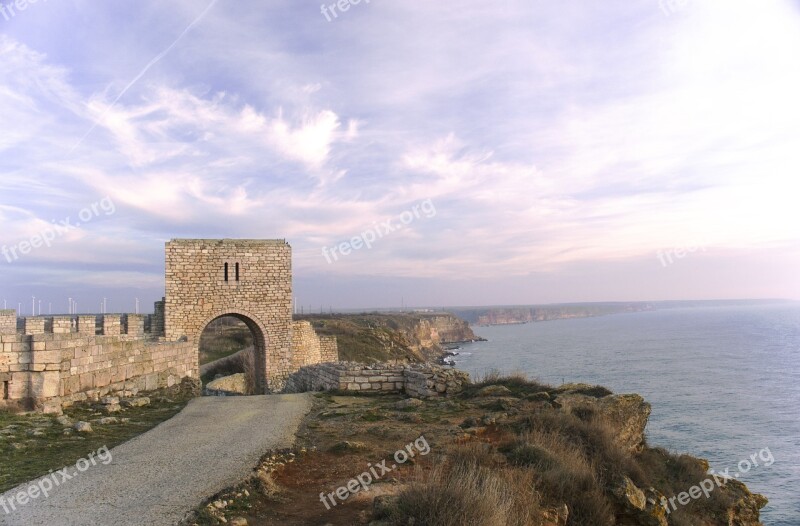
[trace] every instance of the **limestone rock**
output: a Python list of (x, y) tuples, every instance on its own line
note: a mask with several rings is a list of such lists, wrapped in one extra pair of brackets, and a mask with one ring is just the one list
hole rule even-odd
[(729, 479), (724, 486), (724, 491), (728, 492), (734, 499), (733, 503), (727, 511), (726, 515), (729, 519), (729, 523), (738, 526), (761, 526), (761, 522), (759, 521), (760, 511), (768, 502), (767, 498), (759, 494), (755, 494), (751, 493), (744, 483), (734, 479)]
[(70, 427), (73, 425), (73, 421), (68, 417), (64, 415), (63, 415), (56, 417), (55, 421), (59, 424), (66, 427)]
[(122, 409), (120, 405), (121, 404), (111, 404), (105, 405), (102, 407), (102, 411), (107, 414), (111, 414), (113, 413), (120, 412)]
[(668, 526), (667, 513), (662, 504), (663, 495), (651, 487), (644, 491), (639, 488), (627, 477), (622, 477), (610, 491), (616, 499), (620, 509), (618, 513), (619, 520), (618, 524), (625, 525), (648, 526)]
[(93, 431), (91, 425), (87, 422), (79, 421), (74, 424), (73, 429), (79, 433), (92, 433)]
[(490, 385), (482, 388), (478, 391), (477, 396), (483, 397), (494, 396), (507, 396), (512, 394), (510, 390), (506, 387), (501, 385)]
[(141, 407), (146, 406), (150, 404), (150, 399), (147, 397), (138, 397), (140, 398), (127, 399), (122, 401), (121, 404), (124, 407), (130, 408), (137, 407)]
[(551, 397), (549, 393), (545, 391), (536, 393), (525, 396), (525, 400), (532, 401), (550, 401)]
[(644, 492), (635, 485), (631, 479), (626, 476), (620, 480), (616, 486), (612, 488), (612, 493), (621, 503), (625, 508), (638, 510), (642, 511), (645, 510), (647, 504)]
[(214, 396), (226, 396), (247, 395), (247, 382), (245, 373), (239, 373), (233, 375), (221, 377), (212, 381), (207, 384), (205, 389), (207, 394)]
[(651, 406), (639, 394), (615, 395), (607, 396), (600, 398), (579, 394), (559, 394), (555, 400), (555, 405), (563, 411), (585, 418), (589, 415), (593, 415), (606, 421), (614, 430), (617, 443), (630, 452), (639, 452), (644, 445), (644, 438), (645, 428), (651, 412)]

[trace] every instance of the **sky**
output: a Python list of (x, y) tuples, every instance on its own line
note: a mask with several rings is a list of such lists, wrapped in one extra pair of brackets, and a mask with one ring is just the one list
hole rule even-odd
[(294, 294), (304, 309), (520, 304), (687, 299), (800, 298), (800, 183), (800, 3), (796, 0), (611, 0), (604, 2), (362, 0), (320, 1), (298, 0), (48, 1), (0, 0), (0, 302), (23, 313), (65, 313), (71, 297), (80, 312), (99, 312), (104, 297), (108, 312), (148, 311), (164, 293), (164, 243), (173, 238), (285, 238), (293, 248)]

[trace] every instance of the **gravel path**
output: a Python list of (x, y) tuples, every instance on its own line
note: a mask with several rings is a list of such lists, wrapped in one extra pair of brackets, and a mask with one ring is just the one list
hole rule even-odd
[[(182, 412), (148, 432), (111, 450), (112, 460), (106, 466), (99, 462), (51, 491), (48, 499), (40, 496), (24, 505), (16, 504), (16, 511), (4, 512), (2, 497), (7, 500), (31, 484), (25, 484), (0, 496), (0, 525), (27, 526), (173, 526), (205, 499), (225, 488), (241, 481), (249, 475), (262, 455), (271, 449), (290, 447), (299, 424), (312, 405), (311, 394), (239, 397), (205, 397), (192, 400)], [(67, 472), (77, 472), (74, 464)]]

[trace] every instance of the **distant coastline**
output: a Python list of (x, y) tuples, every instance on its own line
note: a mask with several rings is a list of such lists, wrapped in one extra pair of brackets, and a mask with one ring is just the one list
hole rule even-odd
[(615, 314), (660, 310), (665, 309), (711, 307), (779, 303), (790, 303), (790, 300), (774, 299), (765, 300), (720, 300), (633, 302), (615, 302), (560, 304), (519, 306), (463, 307), (454, 307), (446, 309), (471, 325), (481, 327), (503, 325), (515, 325), (546, 321), (604, 316)]

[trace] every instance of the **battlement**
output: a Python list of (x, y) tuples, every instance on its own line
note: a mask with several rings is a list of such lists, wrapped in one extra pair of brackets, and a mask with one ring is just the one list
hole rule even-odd
[(76, 315), (17, 317), (15, 310), (0, 310), (0, 335), (22, 334), (26, 335), (45, 334), (70, 334), (74, 333), (88, 335), (125, 336), (132, 338), (155, 338), (162, 335), (157, 323), (153, 319), (154, 315), (132, 314)]

